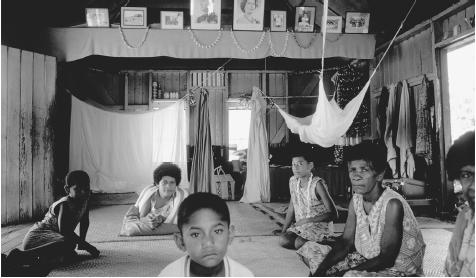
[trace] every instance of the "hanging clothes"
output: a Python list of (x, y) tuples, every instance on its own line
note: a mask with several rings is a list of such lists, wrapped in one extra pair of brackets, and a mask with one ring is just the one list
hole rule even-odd
[(384, 142), (384, 138), (385, 134), (387, 117), (386, 118), (387, 108), (389, 101), (389, 93), (387, 88), (386, 87), (382, 87), (381, 93), (379, 99), (377, 109), (377, 123), (376, 127), (377, 131), (377, 137)]
[(70, 169), (86, 171), (91, 178), (91, 188), (94, 192), (111, 193), (141, 192), (143, 188), (151, 183), (153, 170), (163, 162), (173, 162), (180, 167), (182, 175), (181, 187), (188, 187), (186, 147), (186, 139), (188, 135), (186, 125), (185, 101), (181, 100), (163, 109), (141, 113), (131, 113), (107, 111), (84, 102), (72, 96), (71, 101), (71, 117), (69, 161)]
[(416, 128), (417, 132), (416, 136), (416, 140), (415, 155), (423, 156), (428, 164), (432, 164), (432, 156), (433, 136), (431, 118), (431, 105), (429, 91), (429, 83), (425, 75), (422, 80), (421, 86), (417, 92), (417, 107)]
[(267, 133), (266, 128), (266, 101), (261, 96), (258, 88), (254, 87), (251, 100), (252, 109), (251, 113), (249, 139), (248, 142), (247, 169), (246, 182), (244, 188), (244, 192), (240, 202), (250, 203), (259, 202), (270, 202), (270, 188), (269, 165), (268, 156), (269, 158)]
[(393, 128), (392, 126), (396, 115), (396, 84), (391, 84), (388, 89), (389, 94), (388, 99), (388, 103), (386, 113), (386, 126), (384, 136), (384, 142), (387, 148), (387, 161), (392, 172), (392, 177), (397, 178), (399, 177), (397, 166), (397, 153), (393, 143)]
[(211, 188), (213, 172), (213, 157), (211, 139), (208, 102), (208, 92), (203, 88), (198, 99), (196, 118), (197, 116), (196, 127), (195, 143), (190, 176), (190, 185), (191, 192), (211, 192)]
[(329, 101), (323, 87), (322, 77), (319, 83), (318, 102), (314, 114), (301, 118), (290, 115), (277, 106), (278, 110), (283, 117), (289, 129), (294, 133), (299, 134), (301, 142), (317, 144), (323, 147), (330, 147), (338, 143), (340, 138), (344, 135), (352, 123), (360, 107), (370, 83), (370, 78), (360, 92), (342, 110), (333, 98)]
[[(349, 66), (339, 69), (333, 79), (336, 88), (335, 91), (336, 102), (342, 110), (348, 102), (356, 96), (365, 84), (364, 74), (359, 69), (359, 68), (353, 65), (349, 65)], [(361, 137), (366, 134), (369, 124), (369, 108), (368, 101), (364, 101), (361, 105), (351, 125), (346, 133), (346, 137)]]
[(412, 126), (410, 97), (407, 83), (404, 79), (402, 82), (402, 89), (399, 113), (398, 130), (396, 138), (396, 144), (400, 149), (400, 171), (401, 177), (405, 177), (412, 178), (415, 170), (415, 164), (412, 152), (411, 150), (414, 145), (414, 135)]

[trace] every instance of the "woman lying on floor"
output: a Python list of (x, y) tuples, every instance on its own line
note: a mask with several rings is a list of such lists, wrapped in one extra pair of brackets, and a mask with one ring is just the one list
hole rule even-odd
[(351, 184), (354, 194), (349, 206), (347, 219), (342, 238), (331, 248), (312, 242), (308, 242), (301, 248), (308, 248), (315, 253), (306, 259), (313, 276), (410, 276), (423, 274), (422, 267), (425, 245), (416, 220), (409, 205), (401, 195), (389, 188), (382, 188), (382, 182), (387, 163), (386, 158), (386, 150), (384, 146), (368, 143), (362, 143), (350, 149), (346, 156)]
[(178, 186), (181, 180), (181, 171), (179, 167), (172, 163), (163, 163), (155, 169), (153, 174), (154, 184), (144, 188), (140, 194), (138, 199), (135, 204), (129, 208), (124, 218), (120, 235), (125, 236), (158, 235), (171, 234), (179, 231), (177, 227), (177, 213), (180, 203), (188, 196), (188, 192), (181, 189)]
[[(23, 251), (15, 248), (10, 253), (2, 266), (2, 274), (6, 274), (6, 276), (19, 276), (28, 275), (31, 270), (33, 275), (45, 275), (55, 266), (61, 263), (74, 261), (77, 254), (75, 251), (77, 245), (79, 250), (85, 250), (90, 253), (93, 257), (98, 257), (100, 253), (96, 248), (87, 242), (85, 240), (89, 225), (89, 213), (88, 202), (90, 195), (90, 179), (87, 173), (83, 171), (72, 171), (66, 177), (66, 185), (63, 187), (68, 195), (53, 203), (50, 207), (43, 220), (33, 225), (31, 229), (27, 232), (23, 241)], [(74, 232), (79, 222), (80, 223), (79, 236)], [(4, 272), (5, 267), (9, 270)]]

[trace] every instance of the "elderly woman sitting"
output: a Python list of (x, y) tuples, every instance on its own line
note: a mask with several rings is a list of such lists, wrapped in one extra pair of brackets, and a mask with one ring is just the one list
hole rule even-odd
[(181, 203), (189, 194), (178, 187), (181, 180), (181, 171), (179, 167), (172, 163), (163, 163), (155, 169), (153, 174), (154, 184), (147, 187), (143, 190), (135, 204), (129, 208), (124, 218), (120, 235), (125, 236), (156, 235), (171, 234), (179, 231), (177, 227), (177, 214), (178, 208)]
[[(342, 237), (331, 250), (322, 248), (315, 248), (315, 256), (309, 259), (309, 264), (314, 276), (344, 275), (349, 276), (412, 276), (422, 274), (422, 267), (425, 245), (416, 220), (409, 205), (401, 195), (389, 188), (382, 188), (382, 182), (386, 166), (386, 150), (383, 146), (369, 143), (362, 143), (350, 149), (346, 156), (351, 184), (354, 193), (348, 209), (348, 216)], [(302, 247), (308, 245), (318, 245), (318, 243), (308, 242)]]

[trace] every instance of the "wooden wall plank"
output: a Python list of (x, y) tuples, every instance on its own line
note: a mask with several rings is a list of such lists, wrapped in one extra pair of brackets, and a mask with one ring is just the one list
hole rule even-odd
[(7, 97), (8, 95), (7, 87), (8, 81), (7, 70), (8, 52), (8, 48), (2, 44), (1, 49), (1, 114), (1, 176), (1, 213), (2, 225), (6, 224), (7, 218), (7, 196), (6, 192), (7, 182), (7, 119), (8, 104), (7, 106), (8, 99)]
[(32, 172), (33, 180), (33, 215), (39, 217), (43, 215), (43, 206), (45, 198), (44, 185), (45, 181), (44, 179), (45, 165), (44, 161), (45, 153), (45, 147), (43, 143), (43, 139), (45, 136), (45, 109), (44, 105), (45, 91), (45, 56), (40, 54), (34, 53), (33, 60), (33, 119), (34, 135), (32, 139), (33, 143), (33, 147), (32, 151), (33, 155), (33, 174)]
[(142, 75), (142, 98), (141, 103), (145, 105), (149, 105), (149, 89), (151, 92), (152, 88), (152, 83), (149, 84), (149, 73), (147, 72), (143, 72)]
[[(208, 99), (209, 101), (209, 117), (210, 121), (211, 137), (212, 145), (219, 145), (218, 138), (218, 131), (219, 127), (217, 125), (217, 105), (218, 101), (217, 99), (218, 97), (216, 92), (212, 89), (208, 89), (209, 95)], [(207, 75), (203, 74), (202, 73), (202, 78)]]
[(136, 76), (135, 80), (134, 93), (133, 98), (134, 96), (134, 100), (133, 100), (135, 105), (140, 105), (144, 103), (142, 103), (143, 97), (143, 92), (142, 75), (144, 73), (140, 72), (136, 72), (135, 76)]
[(54, 165), (53, 154), (54, 150), (53, 146), (54, 140), (54, 128), (52, 122), (53, 119), (52, 110), (54, 103), (56, 88), (56, 58), (51, 56), (45, 56), (45, 96), (44, 101), (45, 109), (45, 138), (43, 143), (45, 147), (45, 154), (44, 158), (45, 170), (44, 174), (45, 186), (45, 209), (54, 201)]
[(20, 105), (20, 76), (21, 72), (20, 67), (20, 49), (10, 48), (9, 47), (7, 57), (7, 74), (8, 76), (7, 91), (8, 96), (7, 101), (7, 124), (7, 179), (6, 183), (7, 207), (7, 222), (12, 223), (17, 222), (19, 217), (19, 199), (20, 195), (19, 188), (20, 181), (19, 160), (19, 148)]
[(173, 72), (172, 75), (172, 87), (174, 92), (178, 92), (180, 88), (180, 73), (178, 72)]
[(127, 96), (128, 100), (128, 105), (132, 105), (135, 104), (135, 97), (134, 99), (135, 92), (136, 74), (135, 72), (128, 72), (128, 92)]
[(19, 221), (24, 222), (30, 220), (32, 216), (33, 196), (32, 163), (32, 142), (31, 138), (32, 124), (32, 111), (33, 99), (32, 95), (33, 89), (33, 53), (28, 51), (21, 51), (21, 74), (20, 78), (21, 82), (20, 107), (20, 151), (19, 156), (20, 178), (20, 194)]

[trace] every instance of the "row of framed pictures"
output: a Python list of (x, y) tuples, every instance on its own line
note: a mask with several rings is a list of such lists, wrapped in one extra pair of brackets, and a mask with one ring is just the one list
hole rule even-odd
[[(264, 8), (264, 0), (234, 0), (233, 30), (250, 30), (259, 31), (263, 30)], [(221, 0), (191, 0), (190, 17), (191, 15), (191, 29), (214, 30), (219, 30), (221, 22)], [(121, 7), (121, 28), (147, 28), (147, 8), (143, 7)], [(316, 7), (310, 7), (302, 6), (296, 8), (294, 30), (297, 32), (314, 32), (316, 11)], [(368, 33), (369, 20), (370, 14), (357, 12), (346, 12), (345, 33)], [(109, 27), (109, 18), (108, 9), (91, 8), (87, 8), (86, 13), (87, 25), (91, 27)], [(183, 11), (161, 11), (161, 29), (183, 29), (184, 17)], [(271, 31), (286, 31), (286, 11), (271, 10), (270, 19), (270, 27)], [(341, 16), (328, 16), (326, 30), (329, 33), (341, 33), (343, 20)]]

